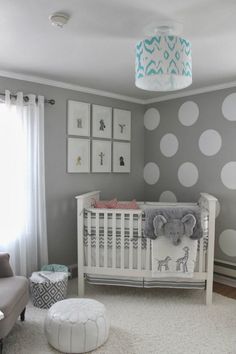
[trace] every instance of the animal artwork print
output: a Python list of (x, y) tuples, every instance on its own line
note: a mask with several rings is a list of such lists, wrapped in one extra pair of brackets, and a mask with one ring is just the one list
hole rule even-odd
[(181, 264), (182, 266), (182, 270), (184, 273), (188, 272), (187, 264), (189, 256), (189, 247), (185, 246), (183, 249), (185, 253), (183, 257), (177, 259), (176, 262), (176, 271), (181, 271)]
[(76, 160), (76, 165), (78, 166), (82, 165), (81, 164), (82, 159), (81, 156), (78, 156)]
[(165, 271), (169, 270), (169, 266), (168, 263), (171, 259), (172, 258), (168, 256), (164, 259), (162, 260), (158, 260), (157, 258), (158, 265), (157, 269), (158, 271), (162, 271), (162, 267), (166, 268), (165, 269)]
[(100, 123), (100, 128), (99, 129), (100, 131), (104, 131), (106, 127), (106, 126), (103, 119), (101, 119), (99, 123)]
[(80, 118), (78, 119), (77, 120), (77, 128), (82, 128), (82, 119)]
[(103, 159), (105, 155), (102, 151), (99, 155), (100, 159), (100, 165), (103, 166)]
[(120, 161), (120, 166), (125, 166), (124, 157), (122, 156), (121, 155), (119, 159)]
[(123, 134), (124, 132), (124, 127), (125, 129), (126, 124), (119, 124), (120, 128), (120, 133)]

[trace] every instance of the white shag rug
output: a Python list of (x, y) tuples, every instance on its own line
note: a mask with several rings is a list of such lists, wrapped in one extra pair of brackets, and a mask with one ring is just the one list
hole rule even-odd
[[(111, 321), (111, 326), (109, 338), (106, 344), (94, 351), (94, 354), (223, 354), (236, 354), (236, 301), (214, 293), (213, 305), (208, 307), (204, 303), (205, 299), (203, 290), (150, 289), (100, 286), (87, 285), (86, 290), (86, 296), (102, 302), (107, 308)], [(42, 354), (59, 353), (48, 344), (44, 334), (43, 324), (47, 310), (38, 309), (29, 304), (26, 313), (26, 321), (22, 324), (19, 320), (4, 342), (4, 354)], [(70, 297), (76, 296), (76, 281), (72, 279), (69, 286)]]

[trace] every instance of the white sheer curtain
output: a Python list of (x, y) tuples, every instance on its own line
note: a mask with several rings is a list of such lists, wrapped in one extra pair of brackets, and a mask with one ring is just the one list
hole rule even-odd
[(23, 94), (19, 92), (16, 99), (11, 99), (10, 92), (6, 90), (5, 95), (5, 101), (0, 104), (0, 206), (0, 251), (6, 251), (10, 253), (11, 259), (11, 263), (16, 274), (29, 276), (31, 272), (40, 268), (42, 264), (47, 264), (48, 260), (46, 220), (45, 191), (44, 156), (44, 97), (40, 96), (36, 99), (36, 95), (28, 95), (29, 100), (26, 104), (23, 98)]

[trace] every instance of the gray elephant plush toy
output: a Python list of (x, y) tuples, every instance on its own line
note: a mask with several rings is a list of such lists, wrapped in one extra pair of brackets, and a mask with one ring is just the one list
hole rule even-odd
[(164, 235), (165, 236), (169, 237), (173, 244), (177, 246), (181, 243), (182, 238), (184, 235), (189, 237), (193, 234), (193, 230), (196, 224), (196, 220), (195, 216), (191, 214), (187, 214), (181, 219), (175, 219), (169, 220), (167, 221), (165, 217), (162, 215), (158, 215), (153, 219), (154, 233), (157, 237)]

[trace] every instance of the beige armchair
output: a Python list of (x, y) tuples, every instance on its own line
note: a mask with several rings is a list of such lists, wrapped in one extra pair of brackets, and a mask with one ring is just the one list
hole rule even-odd
[(2, 353), (3, 344), (3, 340), (8, 334), (14, 325), (18, 317), (20, 316), (22, 322), (25, 318), (25, 310), (27, 303), (29, 299), (28, 286), (28, 281), (25, 277), (19, 276), (14, 276), (11, 268), (9, 262), (9, 255), (6, 253), (0, 253), (0, 354)]

